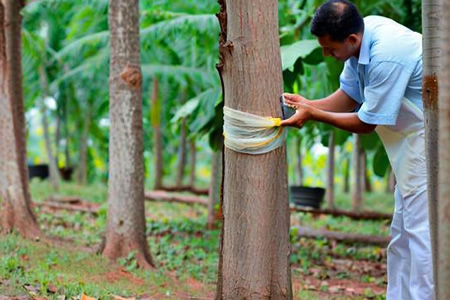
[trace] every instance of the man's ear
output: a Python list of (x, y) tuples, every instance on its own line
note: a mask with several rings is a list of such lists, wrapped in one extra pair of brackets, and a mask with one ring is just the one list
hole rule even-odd
[(360, 40), (360, 36), (357, 34), (350, 34), (347, 38), (349, 42), (353, 45), (357, 45), (358, 44)]

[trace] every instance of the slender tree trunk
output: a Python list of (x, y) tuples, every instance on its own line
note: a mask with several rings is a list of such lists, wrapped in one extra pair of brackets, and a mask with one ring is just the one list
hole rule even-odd
[(111, 122), (110, 135), (109, 194), (108, 201), (108, 217), (106, 239), (103, 255), (113, 260), (122, 257), (126, 257), (133, 251), (139, 267), (149, 268), (154, 266), (147, 242), (145, 226), (143, 134), (141, 94), (142, 76), (140, 65), (139, 21), (139, 0), (110, 0), (109, 6), (110, 45), (111, 49), (110, 72), (110, 118)]
[(220, 188), (222, 181), (222, 151), (218, 151), (213, 153), (212, 164), (211, 179), (209, 196), (208, 211), (208, 220), (207, 229), (214, 229), (214, 225), (216, 220), (216, 212), (215, 207), (217, 203), (219, 203), (220, 192)]
[(369, 193), (372, 192), (372, 185), (369, 174), (367, 164), (367, 154), (365, 150), (363, 149), (362, 148), (361, 155), (361, 161), (362, 173), (364, 177), (364, 191)]
[(437, 207), (438, 215), (437, 237), (438, 243), (437, 272), (438, 282), (437, 287), (438, 293), (438, 299), (450, 299), (450, 216), (450, 118), (450, 3), (447, 1), (442, 1), (442, 9), (438, 8), (442, 13), (443, 33), (436, 38), (442, 38), (441, 51), (441, 64), (439, 84), (439, 131), (438, 135), (439, 139), (438, 155), (439, 167), (439, 182)]
[(297, 163), (296, 168), (297, 166), (298, 181), (298, 185), (302, 186), (304, 181), (303, 162), (302, 144), (302, 140), (300, 136), (298, 139), (297, 148)]
[[(70, 141), (69, 128), (68, 124), (69, 124), (68, 116), (69, 108), (69, 97), (73, 97), (73, 93), (68, 93), (65, 98), (64, 101), (64, 112), (63, 110), (64, 118), (64, 125), (65, 143), (64, 147), (66, 148), (64, 149), (65, 155), (65, 167), (70, 169), (72, 165), (70, 155), (69, 147)], [(64, 65), (64, 69), (66, 73), (70, 70), (69, 69), (68, 65)], [(73, 91), (73, 87), (71, 84), (70, 89), (71, 87), (70, 91)]]
[[(54, 140), (55, 153), (55, 156), (56, 166), (59, 172), (59, 159), (58, 161), (59, 155), (59, 147), (61, 139), (61, 117), (59, 113), (59, 111), (56, 118), (55, 142)], [(57, 174), (60, 175), (59, 173)]]
[(180, 143), (178, 151), (178, 165), (176, 181), (176, 187), (182, 187), (183, 183), (183, 181), (186, 165), (186, 146), (187, 124), (187, 120), (185, 117), (182, 122), (180, 132)]
[(196, 143), (194, 138), (193, 137), (190, 141), (190, 174), (189, 185), (193, 188), (195, 188), (196, 174), (196, 156), (197, 152), (196, 147)]
[(423, 0), (422, 5), (423, 41), (423, 87), (422, 91), (425, 122), (425, 133), (428, 182), (428, 196), (430, 228), (433, 256), (433, 265), (435, 284), (438, 284), (437, 262), (438, 258), (438, 239), (437, 235), (438, 229), (438, 171), (439, 167), (438, 152), (439, 147), (438, 144), (438, 121), (438, 78), (437, 74), (439, 70), (441, 53), (440, 48), (442, 11), (440, 0)]
[(348, 194), (350, 191), (350, 158), (348, 158), (344, 161), (346, 161), (345, 165), (344, 178), (344, 193)]
[(327, 179), (327, 187), (326, 191), (328, 208), (333, 209), (335, 209), (334, 196), (334, 186), (335, 164), (335, 134), (333, 129), (330, 133), (329, 144), (328, 148), (329, 148), (328, 158)]
[(87, 184), (87, 159), (88, 145), (89, 131), (91, 120), (91, 114), (89, 111), (88, 113), (85, 120), (84, 121), (84, 125), (82, 134), (80, 140), (80, 160), (78, 172), (78, 183), (85, 185)]
[[(292, 299), (292, 292), (289, 259), (290, 252), (289, 235), (289, 209), (287, 189), (286, 155), (285, 146), (266, 154), (258, 155), (244, 155), (225, 148), (224, 157), (223, 210), (223, 233), (220, 250), (217, 299)], [(218, 16), (221, 27), (219, 72), (222, 80), (225, 105), (235, 109), (266, 116), (277, 116), (281, 115), (278, 99), (282, 91), (281, 63), (278, 30), (278, 1), (274, 0), (260, 1), (236, 0), (232, 1), (220, 0), (221, 10)]]
[(161, 189), (163, 186), (163, 154), (162, 150), (163, 144), (161, 128), (161, 106), (159, 94), (159, 79), (155, 76), (153, 80), (153, 87), (151, 101), (152, 101), (151, 116), (151, 121), (153, 129), (154, 147), (155, 180), (154, 189)]
[(21, 46), (21, 18), (20, 11), (24, 4), (20, 1), (0, 1), (0, 8), (0, 126), (0, 200), (1, 204), (0, 219), (0, 232), (10, 232), (14, 229), (26, 238), (35, 238), (41, 236), (41, 232), (35, 218), (30, 205), (31, 199), (28, 182), (28, 172), (26, 162), (26, 147), (24, 106), (22, 82)]
[(353, 211), (357, 212), (361, 211), (362, 205), (362, 186), (361, 161), (360, 157), (361, 149), (361, 142), (359, 134), (353, 134), (354, 140), (354, 146), (352, 158), (353, 166), (354, 178), (353, 178), (355, 185), (352, 191), (352, 205)]
[(44, 137), (47, 155), (47, 158), (49, 162), (50, 177), (50, 181), (54, 189), (57, 190), (59, 189), (59, 185), (60, 179), (58, 168), (52, 149), (52, 145), (50, 137), (49, 125), (47, 115), (47, 110), (45, 102), (46, 98), (49, 97), (48, 81), (46, 72), (42, 65), (39, 69), (42, 91), (41, 98), (38, 102), (42, 119), (42, 124), (44, 133)]

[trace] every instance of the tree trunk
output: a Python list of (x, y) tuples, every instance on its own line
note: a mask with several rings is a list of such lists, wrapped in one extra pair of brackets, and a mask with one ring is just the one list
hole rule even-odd
[(151, 117), (151, 121), (153, 129), (154, 146), (155, 180), (154, 189), (161, 189), (163, 186), (163, 154), (162, 150), (163, 144), (161, 129), (161, 105), (159, 97), (159, 79), (155, 76), (153, 80), (153, 86), (151, 102), (152, 102)]
[[(65, 143), (64, 147), (65, 159), (65, 167), (67, 168), (71, 168), (72, 164), (71, 162), (69, 146), (70, 142), (69, 129), (69, 122), (68, 118), (69, 110), (69, 97), (73, 96), (73, 93), (69, 94), (71, 95), (66, 95), (65, 99), (64, 100), (64, 112), (63, 110), (64, 118), (64, 125)], [(70, 70), (69, 69), (68, 65), (64, 65), (64, 69), (66, 73)], [(73, 91), (73, 87), (71, 84), (71, 91)]]
[(440, 0), (423, 0), (422, 5), (423, 41), (423, 84), (422, 91), (424, 112), (425, 124), (425, 134), (428, 182), (428, 197), (430, 228), (431, 239), (433, 255), (433, 265), (435, 284), (438, 284), (437, 262), (438, 256), (438, 240), (437, 236), (438, 228), (438, 171), (439, 167), (438, 150), (438, 137), (439, 133), (438, 128), (438, 78), (437, 74), (439, 70), (441, 61), (440, 60), (441, 55), (440, 48), (442, 11)]
[(50, 181), (54, 189), (57, 190), (59, 189), (59, 185), (60, 179), (58, 167), (52, 149), (47, 115), (47, 111), (45, 101), (47, 97), (49, 97), (48, 81), (46, 71), (42, 65), (39, 69), (41, 84), (42, 92), (40, 101), (38, 101), (41, 115), (42, 119), (42, 123), (44, 134), (45, 145), (47, 154), (47, 158), (49, 162), (50, 177)]
[(361, 150), (361, 142), (359, 134), (353, 134), (354, 140), (354, 147), (352, 157), (353, 169), (354, 175), (353, 179), (355, 184), (352, 191), (352, 205), (353, 211), (358, 212), (362, 209), (362, 185), (361, 162), (360, 156)]
[(190, 141), (190, 173), (189, 186), (192, 186), (190, 187), (195, 188), (196, 174), (196, 156), (197, 152), (196, 147), (196, 143), (194, 138), (193, 137)]
[(111, 49), (110, 72), (110, 146), (108, 214), (106, 238), (103, 255), (113, 260), (122, 257), (126, 257), (133, 251), (139, 267), (146, 268), (155, 267), (148, 246), (145, 227), (144, 182), (143, 134), (141, 92), (142, 76), (140, 64), (139, 23), (139, 1), (110, 0), (109, 7), (110, 45)]
[(214, 224), (216, 220), (216, 212), (215, 207), (217, 203), (219, 203), (220, 192), (220, 188), (222, 181), (222, 151), (218, 151), (213, 153), (212, 162), (211, 179), (209, 196), (208, 209), (208, 220), (207, 229), (214, 229)]
[(88, 145), (89, 131), (91, 120), (91, 114), (92, 113), (88, 112), (85, 120), (82, 134), (80, 140), (80, 162), (78, 172), (78, 183), (85, 185), (87, 184), (87, 157)]
[(367, 164), (367, 154), (365, 150), (363, 149), (362, 148), (361, 155), (361, 164), (364, 183), (364, 191), (369, 193), (372, 192), (372, 185), (368, 171)]
[(329, 148), (328, 158), (327, 179), (327, 186), (326, 191), (328, 208), (331, 209), (335, 209), (334, 196), (334, 186), (335, 164), (335, 136), (334, 131), (333, 129), (330, 133), (329, 144), (328, 148)]
[(442, 9), (436, 8), (442, 13), (443, 33), (435, 38), (442, 38), (441, 43), (441, 48), (442, 52), (439, 82), (440, 86), (439, 91), (439, 116), (439, 131), (438, 135), (439, 139), (438, 155), (439, 167), (438, 173), (439, 181), (437, 209), (438, 213), (437, 240), (438, 240), (437, 275), (438, 283), (437, 287), (438, 293), (438, 299), (450, 299), (450, 216), (450, 118), (450, 3), (447, 1), (442, 1)]
[(178, 152), (178, 165), (176, 181), (176, 187), (182, 187), (186, 164), (186, 146), (187, 124), (187, 120), (185, 117), (182, 122), (180, 132), (180, 142)]
[[(292, 299), (291, 276), (289, 262), (290, 249), (289, 236), (289, 208), (287, 192), (286, 152), (284, 146), (269, 153), (258, 155), (245, 155), (225, 148), (224, 157), (223, 209), (223, 232), (220, 250), (218, 281), (216, 299)], [(278, 31), (278, 1), (274, 0), (260, 1), (236, 0), (232, 1), (220, 0), (221, 10), (218, 16), (221, 27), (219, 72), (222, 80), (225, 105), (234, 109), (265, 116), (280, 116), (279, 96), (282, 92), (282, 81), (280, 51)]]
[(297, 166), (298, 181), (298, 185), (302, 186), (304, 181), (303, 162), (302, 144), (302, 140), (300, 136), (298, 139), (297, 148), (297, 163), (296, 168)]
[(344, 193), (348, 194), (350, 191), (350, 158), (346, 158), (345, 161), (346, 161), (345, 165), (344, 176)]
[(10, 232), (14, 229), (26, 238), (35, 238), (42, 235), (30, 206), (31, 198), (28, 182), (28, 172), (26, 162), (26, 146), (24, 106), (22, 82), (21, 45), (21, 19), (20, 11), (24, 4), (19, 1), (0, 1), (0, 8), (0, 126), (0, 199), (1, 203), (0, 220), (0, 231)]

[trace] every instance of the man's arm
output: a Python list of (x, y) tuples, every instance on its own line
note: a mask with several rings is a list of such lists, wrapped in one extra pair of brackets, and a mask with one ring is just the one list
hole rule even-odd
[(298, 108), (296, 114), (290, 118), (282, 121), (281, 126), (289, 126), (301, 128), (308, 120), (313, 120), (325, 123), (350, 132), (362, 134), (366, 134), (370, 133), (374, 131), (377, 125), (369, 124), (365, 123), (361, 121), (356, 113), (340, 113), (325, 111), (312, 106), (307, 105), (302, 103), (297, 103)]
[(295, 106), (301, 103), (308, 105), (321, 110), (332, 112), (350, 112), (354, 110), (357, 106), (357, 102), (355, 101), (344, 92), (340, 88), (337, 91), (325, 98), (318, 100), (309, 100), (299, 95), (285, 93), (284, 96), (287, 104)]

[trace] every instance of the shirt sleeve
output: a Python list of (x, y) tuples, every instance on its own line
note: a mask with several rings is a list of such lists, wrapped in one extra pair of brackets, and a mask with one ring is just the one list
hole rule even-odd
[(362, 103), (362, 99), (360, 93), (360, 89), (358, 79), (357, 71), (351, 66), (349, 62), (345, 62), (344, 68), (340, 76), (340, 89), (346, 93), (352, 99), (360, 104)]
[(364, 102), (358, 112), (358, 117), (365, 123), (377, 125), (395, 125), (401, 104), (405, 94), (412, 72), (399, 63), (393, 62), (379, 62), (369, 67), (368, 74), (368, 84), (364, 89)]

